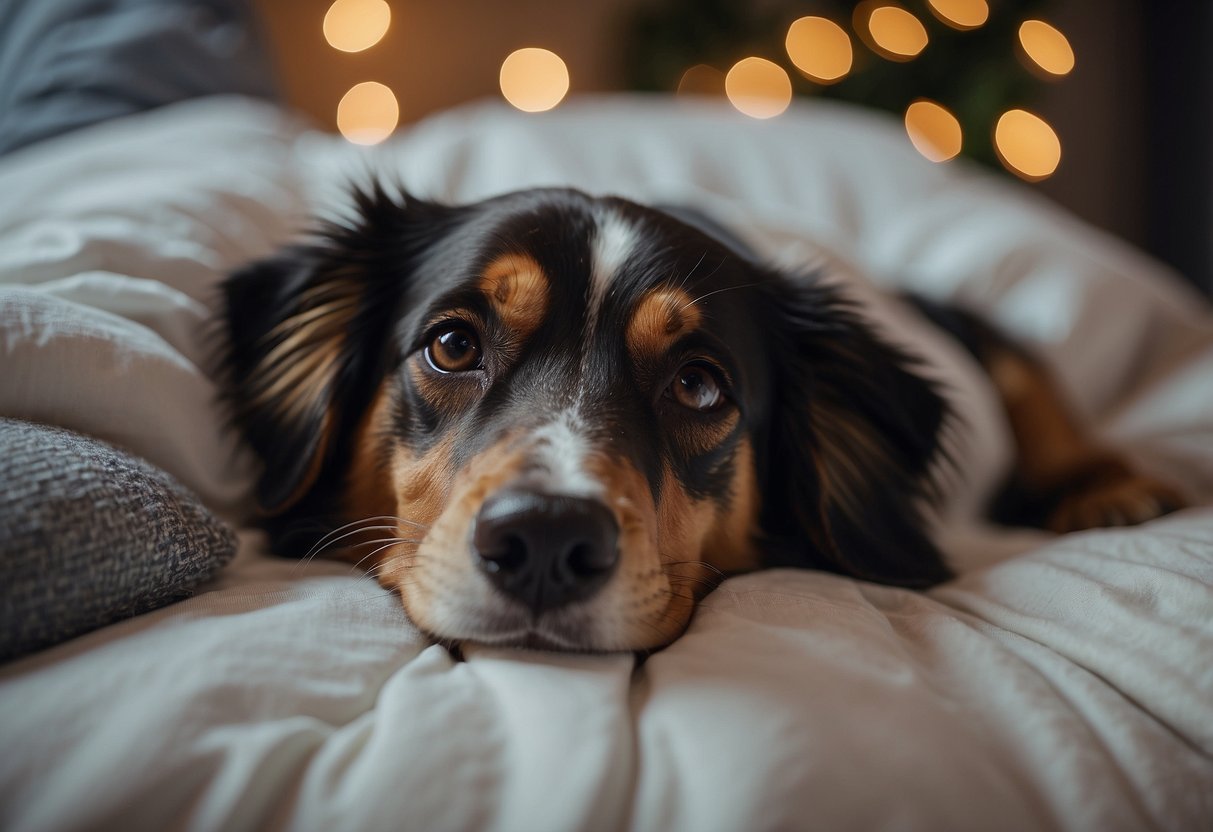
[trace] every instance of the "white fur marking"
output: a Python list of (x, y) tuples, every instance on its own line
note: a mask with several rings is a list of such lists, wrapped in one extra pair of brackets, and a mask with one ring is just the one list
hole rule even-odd
[(558, 414), (554, 420), (544, 425), (532, 434), (533, 446), (530, 459), (536, 466), (536, 472), (528, 476), (540, 490), (547, 493), (589, 498), (602, 497), (604, 486), (586, 471), (586, 461), (591, 451), (585, 433), (585, 425), (579, 413), (572, 409), (567, 409)]
[(639, 235), (635, 227), (614, 211), (600, 211), (596, 217), (596, 231), (591, 247), (590, 287), (587, 313), (592, 333), (599, 312), (617, 272), (633, 251), (639, 241)]

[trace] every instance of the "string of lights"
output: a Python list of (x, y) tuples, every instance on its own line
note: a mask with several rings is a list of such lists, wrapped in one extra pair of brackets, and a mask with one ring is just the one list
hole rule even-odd
[[(740, 112), (755, 119), (775, 119), (789, 107), (798, 85), (823, 94), (865, 73), (872, 74), (873, 63), (910, 64), (931, 47), (932, 34), (922, 15), (891, 0), (860, 0), (847, 15), (816, 14), (798, 17), (786, 27), (781, 54), (749, 54), (722, 67), (701, 61), (685, 68), (672, 88), (681, 96), (721, 96)], [(1055, 131), (1040, 115), (1020, 106), (1003, 106), (989, 130), (993, 153), (1006, 169), (1028, 181), (1041, 181), (1054, 173), (1061, 161), (1061, 142)], [(557, 107), (570, 90), (571, 78), (563, 58), (546, 48), (528, 47), (511, 52), (502, 59), (498, 80), (501, 96), (521, 112), (538, 113)], [(946, 102), (919, 94), (903, 106), (902, 116), (908, 140), (927, 160), (942, 163), (961, 155), (968, 147), (964, 120)], [(385, 140), (399, 125), (399, 104), (393, 91), (381, 82), (365, 81), (354, 85), (340, 100), (335, 118), (340, 133), (351, 142), (369, 145)], [(391, 10), (386, 0), (335, 0), (325, 12), (323, 34), (333, 48), (350, 54), (370, 49), (383, 38), (391, 24)], [(1054, 80), (1069, 74), (1076, 64), (1073, 49), (1064, 34), (1044, 20), (1028, 17), (1018, 22), (1013, 49), (1023, 68), (1039, 80)], [(972, 33), (987, 25), (992, 17), (987, 0), (927, 0), (920, 4), (937, 21), (956, 33)]]

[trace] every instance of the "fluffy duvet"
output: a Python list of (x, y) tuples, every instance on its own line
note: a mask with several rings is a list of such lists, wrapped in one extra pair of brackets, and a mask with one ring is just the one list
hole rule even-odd
[[(462, 663), (418, 637), (392, 597), (345, 565), (268, 559), (255, 532), (245, 532), (237, 561), (194, 599), (91, 634), (0, 669), (0, 820), (3, 829), (486, 829), (503, 830), (885, 828), (910, 829), (1192, 829), (1213, 827), (1213, 513), (1200, 506), (1133, 530), (1097, 531), (1059, 539), (957, 523), (947, 531), (962, 577), (925, 595), (808, 572), (774, 571), (732, 579), (707, 598), (686, 637), (646, 660), (471, 649)], [(1100, 432), (1206, 505), (1213, 501), (1213, 313), (1160, 266), (1014, 186), (962, 167), (927, 164), (883, 118), (814, 102), (762, 124), (709, 105), (677, 106), (663, 98), (578, 101), (538, 118), (486, 105), (434, 118), (373, 153), (353, 150), (265, 106), (217, 98), (104, 125), (11, 155), (0, 168), (0, 414), (61, 424), (125, 446), (164, 468), (234, 521), (247, 517), (251, 466), (216, 412), (205, 322), (222, 272), (288, 238), (315, 207), (339, 204), (340, 183), (369, 169), (388, 171), (423, 195), (460, 201), (535, 184), (565, 184), (652, 201), (697, 203), (737, 229), (770, 257), (795, 263), (825, 251), (874, 279), (975, 305), (1048, 355)]]

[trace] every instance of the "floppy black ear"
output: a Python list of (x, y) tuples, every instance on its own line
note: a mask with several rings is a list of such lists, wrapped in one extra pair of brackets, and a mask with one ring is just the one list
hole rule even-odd
[(927, 586), (946, 579), (950, 573), (925, 530), (923, 509), (933, 494), (928, 472), (940, 448), (940, 431), (948, 411), (944, 400), (929, 383), (914, 372), (915, 359), (877, 336), (855, 306), (831, 288), (812, 280), (794, 281), (781, 277), (768, 287), (774, 346), (775, 401), (767, 445), (768, 466), (764, 476), (763, 528), (781, 563), (828, 569), (864, 579), (906, 586)]
[(262, 510), (275, 515), (304, 497), (330, 460), (345, 456), (342, 444), (372, 400), (392, 353), (392, 327), (409, 286), (409, 266), (453, 210), (405, 197), (392, 197), (379, 185), (354, 193), (353, 220), (324, 225), (311, 239), (237, 271), (223, 284), (223, 314), (225, 393), (233, 418), (265, 466), (257, 491)]

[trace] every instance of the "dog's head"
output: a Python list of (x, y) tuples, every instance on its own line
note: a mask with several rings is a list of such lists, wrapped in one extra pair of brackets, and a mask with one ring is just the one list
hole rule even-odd
[(265, 465), (258, 493), (279, 552), (300, 555), (330, 530), (322, 545), (372, 566), (383, 584), (398, 591), (413, 622), (439, 639), (591, 650), (645, 649), (667, 644), (685, 629), (696, 601), (720, 575), (770, 565), (804, 565), (912, 587), (945, 578), (946, 570), (922, 528), (922, 499), (944, 412), (943, 400), (911, 370), (909, 358), (876, 337), (853, 308), (810, 276), (792, 277), (764, 267), (718, 238), (654, 209), (568, 190), (531, 190), (455, 208), (374, 190), (356, 194), (356, 218), (237, 273), (225, 284), (228, 391), (236, 421)]

